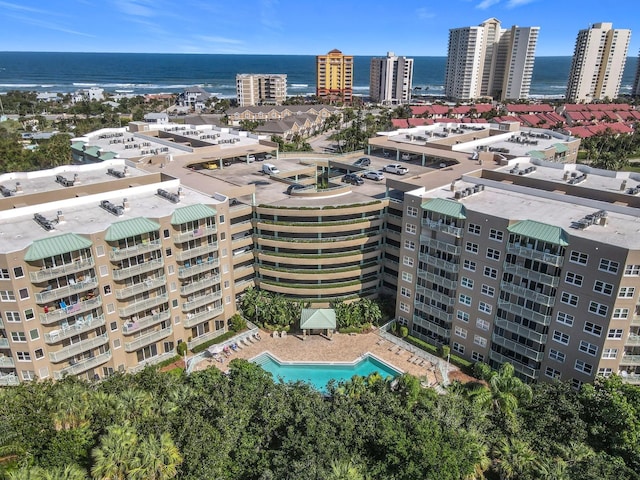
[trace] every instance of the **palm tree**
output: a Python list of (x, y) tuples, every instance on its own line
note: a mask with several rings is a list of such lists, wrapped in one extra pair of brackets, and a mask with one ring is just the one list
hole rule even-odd
[(99, 446), (94, 449), (92, 453), (94, 464), (91, 471), (94, 480), (123, 480), (127, 479), (131, 470), (135, 467), (138, 438), (133, 428), (129, 425), (120, 426), (118, 425), (113, 425), (107, 428), (107, 433), (101, 437)]
[(329, 480), (364, 480), (365, 477), (363, 475), (359, 470), (352, 462), (351, 460), (345, 461), (346, 460), (335, 461), (335, 460), (331, 462), (331, 470), (329, 474), (326, 478)]
[(491, 461), (488, 455), (489, 451), (487, 444), (478, 436), (469, 444), (469, 457), (475, 457), (476, 459), (473, 472), (465, 477), (465, 480), (482, 480), (485, 478), (484, 473), (491, 465)]
[(80, 384), (76, 379), (68, 379), (54, 389), (52, 397), (50, 398), (51, 410), (53, 412), (53, 419), (55, 430), (68, 430), (78, 428), (87, 424), (89, 420), (91, 409), (89, 398), (89, 392), (84, 385)]
[(532, 393), (531, 388), (514, 375), (514, 367), (508, 363), (503, 364), (498, 372), (493, 372), (489, 380), (489, 384), (488, 388), (482, 386), (472, 391), (471, 395), (478, 402), (488, 408), (492, 409), (494, 413), (498, 413), (503, 414), (507, 417), (513, 417), (520, 403), (524, 401), (529, 401), (532, 397)]
[(501, 480), (510, 480), (522, 477), (530, 472), (534, 469), (536, 457), (535, 453), (526, 442), (514, 437), (502, 438), (493, 449), (494, 463), (493, 469), (498, 473)]
[(133, 479), (148, 480), (165, 480), (173, 478), (177, 475), (177, 470), (183, 459), (178, 449), (175, 445), (169, 433), (161, 433), (160, 438), (150, 435), (139, 444), (138, 451), (130, 477)]

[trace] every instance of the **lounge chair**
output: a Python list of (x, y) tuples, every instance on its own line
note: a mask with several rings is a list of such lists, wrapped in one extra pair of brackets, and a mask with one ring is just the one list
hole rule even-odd
[(273, 331), (272, 333), (272, 337), (274, 338), (278, 338), (279, 336), (279, 332), (277, 331)]
[(418, 365), (422, 367), (423, 366), (424, 366), (426, 362), (427, 361), (423, 359), (423, 360), (420, 361)]
[(397, 346), (393, 344), (388, 348), (389, 351), (393, 351), (396, 347), (397, 349)]
[(282, 337), (280, 338), (285, 338), (287, 336), (287, 332), (286, 331), (282, 331), (280, 335)]
[(407, 362), (412, 363), (415, 358), (416, 357), (412, 356), (408, 358), (407, 361)]
[[(261, 337), (259, 333), (257, 332), (252, 336), (259, 341), (261, 340)], [(286, 332), (282, 332), (283, 334)]]

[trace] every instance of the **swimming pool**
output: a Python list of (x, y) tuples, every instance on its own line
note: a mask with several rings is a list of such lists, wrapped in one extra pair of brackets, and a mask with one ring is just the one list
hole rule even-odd
[(278, 359), (266, 351), (250, 361), (257, 364), (265, 370), (271, 373), (275, 380), (281, 379), (285, 382), (303, 381), (309, 383), (318, 390), (323, 391), (330, 380), (334, 380), (338, 382), (348, 380), (355, 375), (366, 377), (371, 373), (378, 372), (383, 378), (400, 376), (402, 372), (385, 363), (371, 354), (366, 354), (354, 362), (349, 363), (345, 362), (324, 363), (320, 362), (285, 362)]

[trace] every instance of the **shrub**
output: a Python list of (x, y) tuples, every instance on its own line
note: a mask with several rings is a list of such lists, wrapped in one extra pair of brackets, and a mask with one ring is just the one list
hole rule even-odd
[(476, 362), (473, 366), (473, 376), (479, 379), (484, 380), (489, 380), (492, 371), (491, 367), (487, 364), (483, 362)]
[(446, 359), (450, 354), (450, 347), (447, 345), (442, 345), (440, 348), (440, 355), (441, 357)]
[(408, 328), (405, 326), (401, 326), (400, 329), (400, 335), (402, 338), (406, 338), (408, 336), (409, 332)]
[(247, 323), (245, 319), (240, 315), (237, 313), (233, 315), (229, 321), (229, 329), (234, 332), (238, 332), (245, 329), (247, 327)]
[(177, 354), (182, 357), (186, 353), (188, 346), (186, 342), (182, 342), (177, 345), (176, 350)]
[(221, 343), (227, 340), (235, 335), (235, 332), (227, 332), (215, 338), (193, 348), (192, 351), (194, 354), (199, 353), (205, 350), (210, 346), (214, 344)]

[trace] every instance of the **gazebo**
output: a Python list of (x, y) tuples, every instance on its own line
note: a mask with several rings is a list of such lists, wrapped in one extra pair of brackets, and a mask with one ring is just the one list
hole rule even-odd
[(310, 334), (315, 333), (323, 334), (323, 330), (326, 330), (326, 336), (330, 338), (336, 327), (336, 317), (334, 309), (303, 309), (301, 314), (300, 327), (303, 333), (303, 339), (306, 338), (307, 332), (308, 330)]

